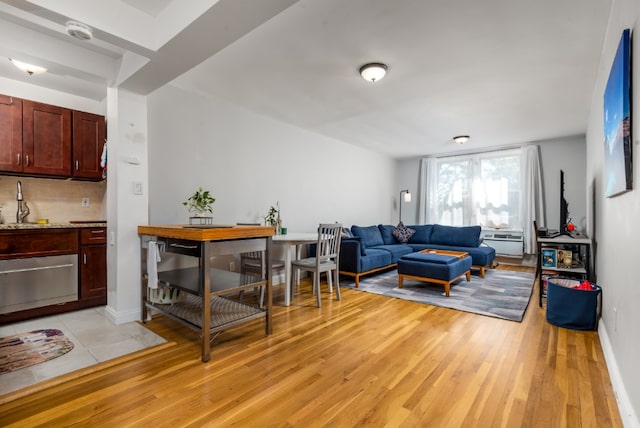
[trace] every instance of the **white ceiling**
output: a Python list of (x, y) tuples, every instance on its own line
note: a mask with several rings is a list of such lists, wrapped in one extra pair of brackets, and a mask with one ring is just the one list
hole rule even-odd
[[(522, 143), (584, 133), (612, 0), (190, 0), (12, 0), (0, 2), (0, 76), (102, 101), (108, 86), (119, 86), (145, 95), (168, 83), (228, 100), (247, 109), (331, 137), (398, 158)], [(385, 62), (389, 68), (386, 78), (374, 84), (363, 81), (356, 72), (365, 62)], [(92, 27), (94, 38), (87, 43), (66, 35), (64, 23), (74, 19)], [(27, 76), (1, 57), (11, 57), (50, 69), (45, 75)], [(471, 142), (455, 147), (450, 139), (457, 134), (471, 134)]]

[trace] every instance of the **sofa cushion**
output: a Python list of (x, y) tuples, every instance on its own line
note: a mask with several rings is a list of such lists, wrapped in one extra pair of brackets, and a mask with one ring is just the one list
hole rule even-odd
[[(373, 248), (382, 250), (387, 251), (391, 254), (391, 263), (395, 263), (403, 256), (412, 253), (413, 249), (409, 246), (404, 244), (396, 244), (392, 245), (386, 245), (375, 247)], [(369, 252), (372, 249), (368, 249)]]
[(408, 242), (410, 244), (428, 244), (432, 241), (430, 240), (433, 228), (433, 225), (411, 225), (410, 228), (416, 231), (415, 232)]
[(385, 244), (384, 243), (382, 236), (378, 227), (374, 225), (375, 226), (368, 226), (364, 227), (353, 225), (351, 229), (354, 236), (361, 238), (361, 243), (366, 247), (371, 247), (381, 245)]
[(392, 225), (387, 225), (379, 224), (378, 227), (379, 229), (385, 245), (392, 245), (397, 244), (399, 243), (393, 235), (393, 230), (394, 230), (396, 226)]
[(367, 256), (361, 257), (358, 272), (366, 272), (370, 270), (375, 269), (392, 264), (392, 256), (390, 252), (382, 249), (370, 248), (367, 251)]
[(437, 225), (436, 223), (433, 227), (430, 239), (431, 244), (448, 245), (462, 247), (478, 247), (480, 244), (480, 238), (481, 226), (469, 226), (465, 227)]
[(396, 228), (392, 231), (393, 236), (400, 242), (404, 244), (408, 242), (409, 240), (416, 232), (416, 230), (406, 227), (401, 221)]

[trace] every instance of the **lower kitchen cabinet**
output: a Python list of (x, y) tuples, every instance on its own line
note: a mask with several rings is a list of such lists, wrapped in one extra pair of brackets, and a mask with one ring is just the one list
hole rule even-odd
[(60, 228), (47, 228), (26, 229), (0, 229), (0, 325), (107, 304), (106, 227)]
[(106, 233), (106, 228), (89, 228), (80, 230), (80, 247), (79, 268), (80, 290), (80, 301), (84, 304), (91, 303), (106, 304), (107, 292)]

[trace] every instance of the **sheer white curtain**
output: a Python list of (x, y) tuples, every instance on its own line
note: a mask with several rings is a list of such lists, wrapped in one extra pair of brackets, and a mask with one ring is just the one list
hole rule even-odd
[(419, 224), (431, 224), (436, 223), (437, 195), (437, 157), (423, 158), (421, 161), (419, 177), (419, 209), (418, 218)]
[(545, 227), (544, 208), (544, 200), (542, 190), (542, 179), (540, 167), (539, 152), (539, 147), (536, 145), (522, 147), (521, 168), (521, 182), (522, 192), (520, 217), (522, 221), (525, 241), (525, 246), (524, 251), (528, 254), (534, 254), (536, 249), (535, 232), (533, 228), (533, 220), (537, 222), (538, 227)]

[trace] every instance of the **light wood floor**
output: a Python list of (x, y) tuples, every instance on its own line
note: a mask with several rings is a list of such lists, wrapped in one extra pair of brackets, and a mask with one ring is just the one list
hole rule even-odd
[[(211, 362), (204, 364), (200, 359), (197, 335), (160, 316), (147, 325), (170, 342), (156, 348), (0, 397), (0, 426), (143, 426), (147, 427), (208, 426), (321, 426), (344, 427), (360, 426), (453, 427), (622, 427), (597, 334), (556, 328), (547, 323), (534, 293), (522, 324), (343, 289), (341, 303), (324, 296), (323, 309), (317, 309), (305, 283), (290, 308), (275, 306), (273, 336), (264, 336), (264, 323), (256, 322), (222, 333), (214, 343)], [(523, 270), (529, 269), (502, 265), (500, 269)]]

